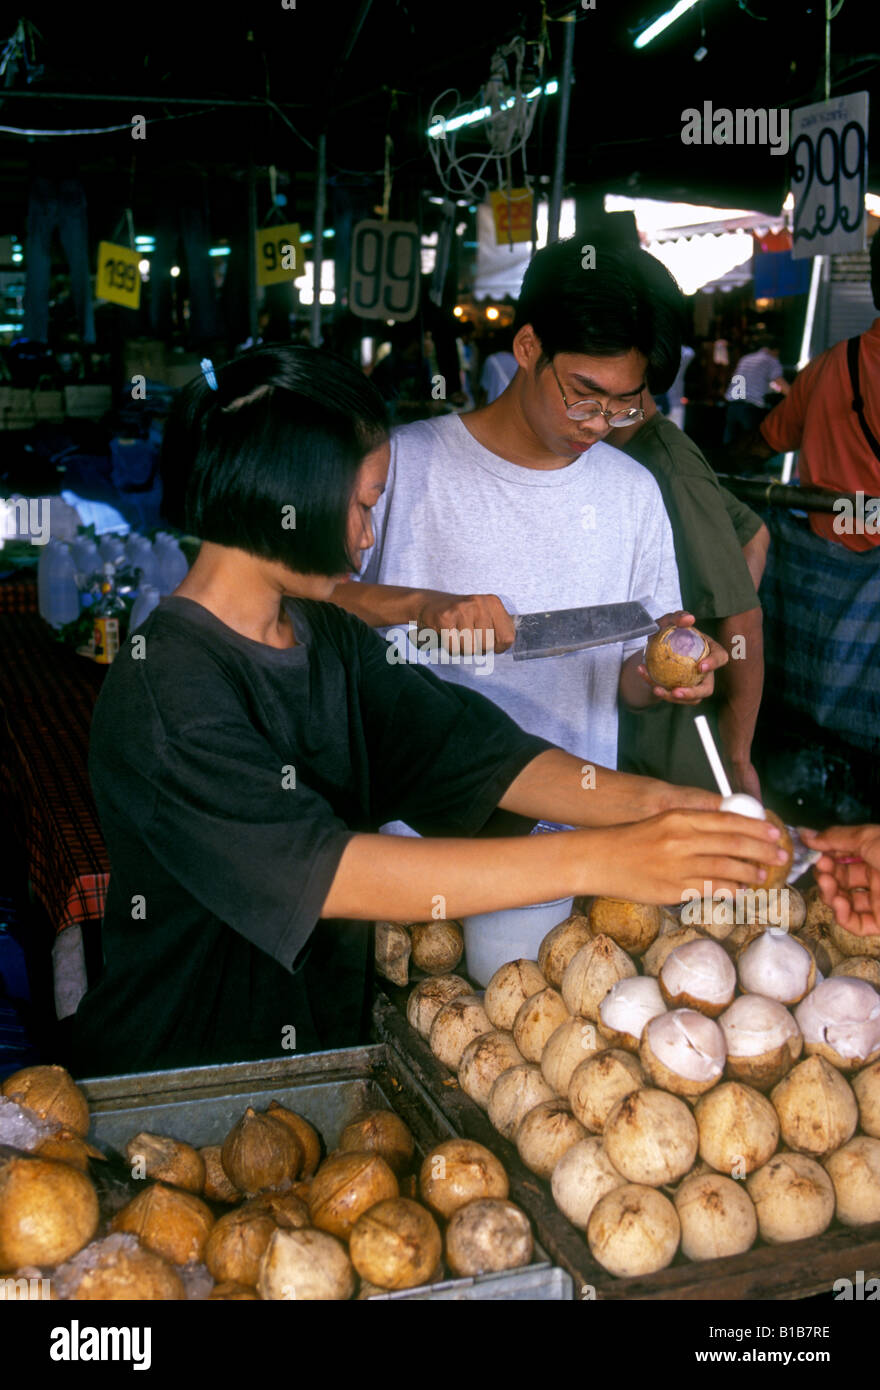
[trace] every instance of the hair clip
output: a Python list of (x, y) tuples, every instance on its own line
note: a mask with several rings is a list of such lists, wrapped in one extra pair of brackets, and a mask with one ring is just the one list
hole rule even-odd
[(205, 358), (201, 359), (200, 366), (208, 386), (214, 391), (218, 391), (218, 385), (213, 364), (210, 358)]

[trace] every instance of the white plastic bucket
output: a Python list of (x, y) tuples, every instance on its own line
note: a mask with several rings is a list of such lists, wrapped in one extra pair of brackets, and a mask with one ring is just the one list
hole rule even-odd
[(550, 930), (571, 915), (574, 898), (563, 898), (544, 903), (525, 907), (508, 909), (465, 917), (463, 923), (467, 974), (483, 987), (487, 986), (492, 976), (499, 967), (509, 961), (521, 958), (537, 960), (540, 943)]

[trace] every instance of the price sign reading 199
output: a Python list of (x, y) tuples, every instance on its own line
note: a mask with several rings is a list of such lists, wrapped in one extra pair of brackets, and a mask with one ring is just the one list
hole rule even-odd
[(96, 296), (100, 299), (134, 309), (139, 308), (141, 281), (139, 267), (140, 254), (126, 247), (103, 241), (99, 243)]
[(350, 307), (355, 315), (366, 318), (410, 320), (418, 309), (420, 277), (420, 249), (418, 227), (412, 223), (366, 220), (355, 226), (353, 234), (351, 264)]

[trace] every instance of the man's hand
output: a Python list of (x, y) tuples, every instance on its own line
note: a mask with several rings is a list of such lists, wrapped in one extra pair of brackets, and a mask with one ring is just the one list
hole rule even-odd
[(493, 645), (486, 635), (494, 632), (494, 652), (508, 651), (515, 640), (515, 630), (513, 620), (498, 597), (492, 594), (460, 595), (428, 591), (417, 618), (418, 629), (430, 628), (438, 632), (453, 630), (459, 633), (481, 633), (482, 651), (492, 649)]
[[(729, 659), (728, 654), (722, 646), (706, 635), (710, 648), (709, 655), (699, 663), (698, 668), (704, 678), (695, 686), (667, 690), (653, 683), (644, 664), (638, 665), (638, 672), (656, 699), (676, 704), (695, 705), (714, 694), (714, 671), (726, 665)], [(680, 610), (657, 619), (660, 632), (669, 626), (688, 627), (695, 625), (695, 616)]]
[(819, 834), (806, 830), (798, 830), (803, 840), (812, 849), (826, 851), (815, 866), (814, 872), (823, 899), (832, 909), (841, 925), (856, 935), (880, 935), (880, 825), (867, 824), (847, 827), (835, 826)]

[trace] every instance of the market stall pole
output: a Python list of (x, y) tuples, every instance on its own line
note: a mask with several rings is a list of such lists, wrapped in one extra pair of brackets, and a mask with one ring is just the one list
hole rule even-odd
[(559, 240), (559, 226), (564, 182), (565, 160), (573, 69), (574, 40), (576, 19), (573, 12), (566, 20), (564, 42), (562, 76), (560, 84), (560, 102), (556, 144), (555, 161), (549, 203), (547, 241), (548, 245)]

